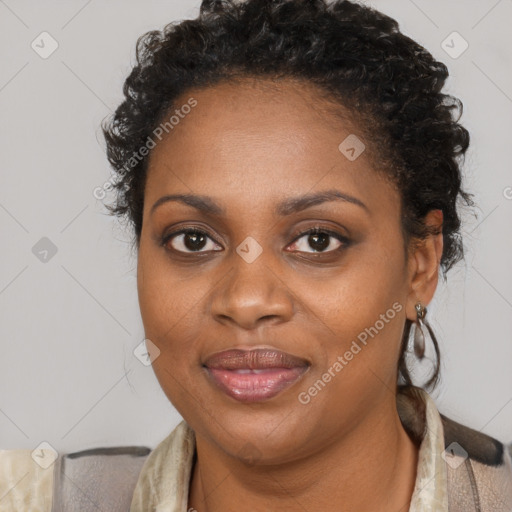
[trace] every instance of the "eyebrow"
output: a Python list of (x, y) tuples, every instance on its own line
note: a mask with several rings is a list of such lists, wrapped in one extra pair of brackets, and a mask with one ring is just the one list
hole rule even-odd
[[(348, 194), (332, 189), (297, 197), (289, 198), (279, 203), (275, 208), (275, 213), (280, 216), (286, 216), (306, 209), (319, 204), (330, 201), (344, 201), (356, 205), (369, 212), (368, 207), (359, 199)], [(220, 206), (215, 200), (208, 196), (189, 194), (174, 194), (161, 197), (154, 203), (150, 211), (150, 215), (161, 205), (170, 202), (180, 202), (196, 209), (206, 214), (217, 216), (225, 215), (225, 209)]]

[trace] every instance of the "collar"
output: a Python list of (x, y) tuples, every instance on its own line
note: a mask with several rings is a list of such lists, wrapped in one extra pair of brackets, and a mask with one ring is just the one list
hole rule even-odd
[[(416, 481), (410, 505), (409, 512), (420, 512), (427, 510), (434, 512), (448, 512), (447, 481), (446, 466), (442, 457), (444, 449), (444, 437), (442, 421), (434, 401), (427, 392), (420, 388), (411, 387), (399, 387), (397, 397), (397, 410), (405, 429), (420, 442)], [(134, 491), (130, 512), (140, 512), (144, 510), (152, 510), (156, 512), (188, 512), (189, 486), (195, 450), (195, 434), (185, 421), (181, 422), (150, 454), (141, 471)]]
[(397, 408), (402, 424), (412, 437), (417, 439), (420, 443), (416, 479), (410, 505), (409, 512), (421, 512), (427, 510), (434, 512), (448, 512), (448, 497), (446, 464), (442, 456), (445, 448), (443, 423), (435, 403), (428, 393), (423, 389), (412, 386), (399, 388), (397, 396)]

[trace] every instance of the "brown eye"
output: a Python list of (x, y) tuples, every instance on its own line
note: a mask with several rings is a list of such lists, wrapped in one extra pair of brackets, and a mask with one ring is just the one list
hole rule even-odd
[[(349, 242), (347, 238), (340, 234), (329, 230), (317, 228), (313, 228), (304, 232), (295, 240), (294, 245), (297, 251), (302, 252), (310, 252), (317, 253), (334, 252), (343, 246), (347, 246)], [(307, 251), (308, 247), (314, 250), (312, 251)], [(301, 242), (302, 238), (305, 241)]]
[(178, 232), (170, 234), (165, 236), (162, 242), (166, 247), (170, 247), (177, 252), (190, 253), (205, 252), (213, 250), (220, 250), (214, 248), (219, 246), (210, 238), (208, 234), (203, 231), (196, 229), (185, 229)]

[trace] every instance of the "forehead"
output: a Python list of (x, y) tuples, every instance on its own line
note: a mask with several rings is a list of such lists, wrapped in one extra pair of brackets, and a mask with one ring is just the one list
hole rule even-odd
[(291, 80), (267, 81), (251, 79), (234, 83), (221, 83), (213, 87), (189, 90), (176, 101), (173, 108), (178, 108), (192, 98), (198, 103), (180, 122), (156, 144), (150, 156), (145, 197), (156, 201), (158, 195), (175, 192), (205, 194), (223, 197), (226, 201), (275, 197), (305, 193), (318, 186), (323, 189), (336, 187), (351, 195), (382, 194), (382, 183), (372, 166), (365, 149), (355, 160), (349, 160), (340, 149), (340, 144), (355, 137), (362, 142), (364, 135), (341, 105), (333, 103), (315, 85)]

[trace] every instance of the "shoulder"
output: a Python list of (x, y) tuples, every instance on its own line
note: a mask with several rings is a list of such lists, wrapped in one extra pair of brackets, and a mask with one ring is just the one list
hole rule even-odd
[(148, 494), (162, 474), (173, 474), (177, 477), (173, 485), (178, 488), (181, 476), (186, 476), (190, 470), (195, 444), (193, 431), (182, 421), (154, 450), (145, 446), (126, 446), (92, 449), (57, 455), (53, 450), (0, 450), (0, 512), (28, 512), (97, 512), (100, 502), (102, 509), (111, 512), (125, 512), (129, 510), (134, 496), (144, 500), (140, 510), (144, 509), (149, 498)]
[(55, 459), (54, 452), (49, 450), (38, 450), (20, 449), (18, 450), (0, 450), (0, 511), (5, 512), (16, 512), (24, 510), (35, 512), (50, 512), (52, 505), (53, 477), (53, 463)]
[(397, 405), (400, 417), (406, 430), (417, 443), (421, 444), (428, 431), (430, 439), (434, 435), (435, 459), (440, 454), (444, 461), (442, 472), (446, 474), (446, 489), (450, 512), (512, 512), (512, 446), (492, 437), (453, 420), (439, 411), (434, 401), (424, 389), (413, 386), (403, 386), (398, 388)]
[[(490, 436), (455, 421), (445, 415), (440, 414), (444, 432), (445, 457), (450, 500), (469, 510), (469, 503), (475, 504), (476, 510), (497, 512), (499, 511), (508, 512), (512, 511), (512, 444), (506, 444)], [(468, 501), (471, 496), (472, 502)]]
[[(167, 437), (158, 444), (148, 457), (140, 473), (133, 495), (130, 511), (163, 509), (168, 510), (177, 510), (188, 494), (188, 487), (195, 454), (195, 434), (185, 421), (181, 421)], [(162, 475), (166, 475), (165, 483), (162, 480)]]
[(125, 511), (129, 509), (133, 491), (142, 467), (151, 449), (144, 446), (99, 448), (66, 454), (56, 461), (54, 472), (53, 512), (65, 512), (78, 510), (82, 512), (96, 511), (100, 502), (102, 509), (117, 512)]
[(151, 449), (147, 447), (131, 446), (123, 447), (100, 448), (58, 455), (52, 450), (0, 450), (0, 511), (5, 512), (29, 511), (34, 512), (70, 512), (74, 511), (87, 512), (97, 511), (99, 503), (103, 509), (112, 512), (124, 512), (129, 509), (133, 491), (140, 471)]
[(457, 443), (464, 448), (470, 458), (476, 462), (492, 467), (506, 466), (507, 457), (512, 456), (512, 445), (504, 443), (488, 435), (457, 422), (440, 413), (444, 431), (445, 445), (447, 447), (453, 443)]

